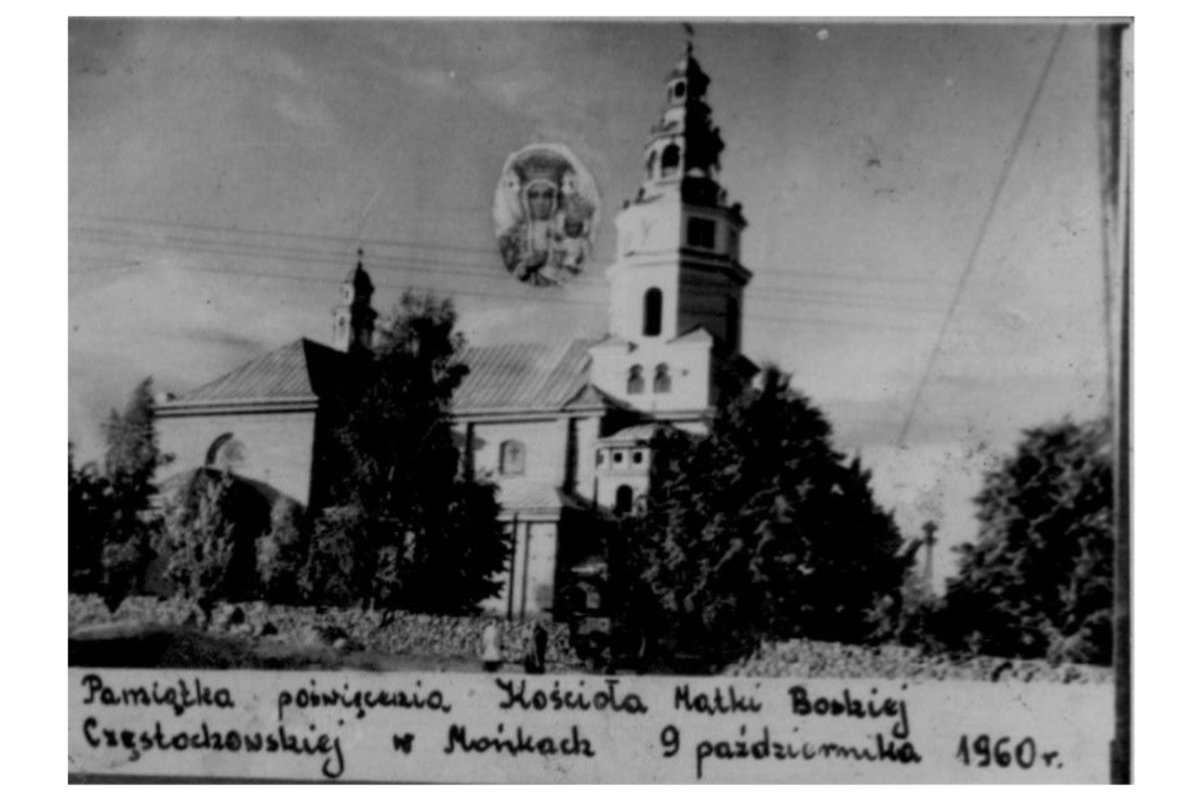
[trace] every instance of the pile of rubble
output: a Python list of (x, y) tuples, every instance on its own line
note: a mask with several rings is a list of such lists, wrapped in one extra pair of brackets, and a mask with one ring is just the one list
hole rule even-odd
[(726, 675), (749, 677), (856, 678), (890, 678), (910, 680), (915, 682), (949, 680), (992, 681), (1041, 681), (1065, 683), (1105, 683), (1113, 681), (1111, 668), (1071, 664), (1052, 665), (1046, 661), (1009, 659), (983, 656), (968, 657), (925, 653), (918, 648), (891, 645), (861, 646), (805, 640), (767, 642), (755, 652), (726, 669)]
[[(306, 648), (325, 647), (344, 652), (361, 650), (389, 654), (411, 654), (445, 660), (478, 660), (483, 631), (490, 622), (496, 622), (503, 659), (519, 663), (527, 636), (534, 623), (510, 621), (485, 616), (455, 617), (369, 610), (271, 605), (259, 602), (217, 605), (207, 620), (194, 604), (178, 598), (163, 599), (140, 596), (127, 598), (112, 614), (97, 595), (71, 595), (69, 602), (69, 630), (121, 622), (181, 626), (215, 636), (243, 640), (258, 640)], [(545, 621), (541, 622), (549, 634), (547, 663), (558, 669), (578, 667), (578, 659), (570, 646), (567, 625)]]

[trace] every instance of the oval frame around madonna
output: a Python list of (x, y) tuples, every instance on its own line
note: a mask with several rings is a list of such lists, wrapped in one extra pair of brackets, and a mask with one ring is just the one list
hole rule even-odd
[(581, 274), (592, 253), (601, 201), (593, 176), (569, 148), (561, 144), (540, 143), (529, 145), (509, 155), (504, 164), (494, 198), (493, 217), (500, 255), (506, 270), (525, 283), (539, 286), (560, 285)]

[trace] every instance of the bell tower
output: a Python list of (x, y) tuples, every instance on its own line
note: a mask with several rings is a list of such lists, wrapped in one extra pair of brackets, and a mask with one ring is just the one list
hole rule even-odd
[(333, 308), (331, 347), (344, 352), (368, 351), (372, 345), (377, 314), (370, 304), (374, 290), (372, 281), (362, 265), (363, 250), (359, 247), (357, 265), (346, 277), (341, 286), (341, 303)]
[(716, 401), (718, 367), (732, 362), (743, 372), (756, 369), (741, 356), (743, 292), (752, 275), (740, 262), (740, 237), (747, 225), (738, 203), (730, 204), (718, 177), (724, 144), (705, 96), (710, 81), (695, 58), (690, 39), (683, 57), (666, 76), (663, 110), (645, 143), (642, 157), (643, 179), (635, 195), (616, 216), (617, 257), (606, 273), (610, 288), (609, 337), (592, 349), (594, 385), (652, 417), (684, 424), (703, 422)]
[(740, 263), (740, 237), (747, 225), (738, 203), (730, 204), (719, 181), (720, 157), (725, 145), (705, 97), (710, 81), (694, 57), (690, 40), (684, 55), (666, 77), (664, 106), (659, 120), (652, 127), (643, 152), (644, 179), (636, 195), (615, 218), (618, 231), (617, 261), (607, 271), (610, 284), (610, 333), (633, 342), (661, 338), (669, 340), (702, 326), (714, 339), (719, 350), (729, 355), (740, 352), (743, 291), (752, 274)]

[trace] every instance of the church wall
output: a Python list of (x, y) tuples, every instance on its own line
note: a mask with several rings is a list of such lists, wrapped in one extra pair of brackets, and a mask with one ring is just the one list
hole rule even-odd
[[(691, 269), (680, 270), (679, 328), (682, 332), (701, 325), (717, 339), (740, 347), (738, 331), (731, 328), (740, 327), (739, 317), (743, 299), (741, 289), (730, 279), (723, 275)], [(730, 314), (731, 303), (736, 303), (737, 312)]]
[[(659, 264), (638, 264), (634, 267), (620, 264), (609, 273), (612, 284), (610, 303), (610, 329), (615, 336), (634, 342), (669, 340), (682, 332), (676, 327), (678, 302), (678, 265), (673, 261)], [(661, 332), (657, 337), (643, 337), (644, 296), (650, 288), (658, 288), (662, 293)]]
[(649, 491), (649, 476), (647, 470), (623, 472), (617, 471), (599, 474), (597, 484), (599, 499), (599, 503), (602, 507), (611, 509), (617, 507), (617, 494), (620, 487), (625, 484), (630, 487), (634, 501), (644, 496)]
[[(484, 602), (481, 607), (488, 613), (519, 618), (551, 613), (553, 609), (556, 590), (555, 579), (557, 556), (559, 522), (552, 520), (524, 520), (517, 516), (512, 567), (503, 575), (504, 583), (500, 595)], [(513, 522), (505, 527), (508, 534), (513, 536)]]
[[(597, 348), (593, 350), (592, 381), (598, 388), (644, 412), (702, 410), (710, 403), (709, 387), (710, 359), (709, 344), (703, 341), (670, 344), (659, 341), (646, 341), (631, 352), (614, 348)], [(671, 381), (670, 392), (654, 393), (653, 386), (655, 368), (660, 363), (668, 364)], [(644, 387), (640, 394), (630, 394), (629, 389), (629, 372), (634, 364), (642, 367)]]
[(600, 418), (595, 417), (574, 419), (571, 424), (575, 427), (576, 449), (576, 494), (590, 501), (594, 500), (596, 468), (596, 442), (600, 435)]
[(207, 451), (218, 437), (231, 432), (240, 445), (242, 460), (233, 470), (239, 475), (263, 482), (305, 504), (309, 502), (315, 420), (315, 411), (248, 414), (208, 414), (201, 416), (162, 416), (156, 421), (161, 452), (175, 456), (173, 462), (160, 472), (160, 481), (181, 472), (204, 466)]
[[(552, 419), (532, 422), (478, 422), (473, 424), (474, 440), (474, 459), (476, 475), (488, 476), (497, 481), (518, 479), (560, 486), (564, 480), (567, 443), (567, 420)], [(501, 444), (510, 440), (520, 441), (525, 450), (523, 473), (514, 475), (502, 475), (500, 469)]]

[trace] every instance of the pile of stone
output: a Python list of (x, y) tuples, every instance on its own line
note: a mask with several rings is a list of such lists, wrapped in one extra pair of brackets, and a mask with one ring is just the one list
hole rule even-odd
[[(71, 595), (69, 599), (69, 630), (116, 622), (136, 622), (189, 627), (214, 636), (244, 640), (259, 640), (305, 648), (327, 648), (342, 652), (361, 650), (386, 654), (407, 654), (450, 661), (471, 661), (480, 658), (482, 634), (488, 623), (496, 622), (504, 660), (518, 663), (523, 657), (524, 642), (535, 623), (511, 621), (484, 616), (456, 617), (367, 610), (271, 605), (259, 602), (217, 605), (207, 620), (195, 605), (179, 598), (129, 597), (111, 614), (98, 596)], [(573, 669), (580, 664), (569, 643), (569, 633), (566, 624), (542, 621), (549, 635), (547, 663), (553, 669)]]
[(863, 646), (795, 639), (764, 644), (758, 651), (729, 667), (724, 674), (747, 677), (829, 678), (894, 678), (917, 682), (946, 680), (1048, 682), (1071, 683), (1105, 683), (1113, 681), (1111, 668), (1071, 664), (1052, 665), (1046, 661), (1009, 659), (983, 656), (967, 657), (926, 653), (917, 648), (892, 645)]

